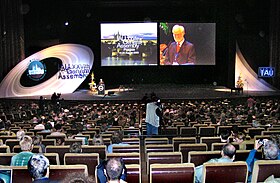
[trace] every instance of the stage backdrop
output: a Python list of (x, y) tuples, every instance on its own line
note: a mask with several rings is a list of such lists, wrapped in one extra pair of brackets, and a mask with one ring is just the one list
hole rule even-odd
[[(75, 44), (62, 44), (47, 48), (34, 54), (23, 60), (12, 69), (6, 76), (2, 81), (0, 85), (0, 98), (11, 97), (32, 96), (49, 95), (55, 92), (63, 94), (68, 93), (74, 92), (87, 77), (91, 70), (93, 64), (94, 58), (92, 50), (88, 47), (83, 45)], [(51, 70), (47, 67), (45, 62), (49, 62), (54, 61), (59, 61), (57, 72), (47, 78), (45, 78)], [(27, 76), (29, 80), (35, 84), (28, 86), (21, 84), (21, 78), (25, 77)]]

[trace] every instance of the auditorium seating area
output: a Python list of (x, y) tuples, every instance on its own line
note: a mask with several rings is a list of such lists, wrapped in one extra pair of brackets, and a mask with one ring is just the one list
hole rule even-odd
[[(254, 140), (266, 138), (280, 134), (279, 99), (259, 98), (254, 108), (247, 108), (245, 100), (235, 101), (224, 100), (165, 102), (163, 112), (163, 123), (160, 135), (150, 137), (146, 137), (145, 110), (145, 105), (137, 102), (87, 103), (88, 104), (66, 103), (55, 112), (50, 104), (46, 104), (44, 112), (39, 111), (36, 101), (4, 101), (0, 103), (1, 124), (4, 125), (0, 132), (0, 168), (14, 168), (15, 181), (18, 177), (26, 177), (20, 182), (30, 182), (27, 172), (26, 167), (10, 167), (11, 157), (21, 151), (16, 134), (22, 128), (29, 136), (42, 135), (42, 142), (46, 147), (45, 155), (49, 158), (51, 164), (50, 177), (62, 179), (69, 171), (77, 171), (95, 177), (96, 166), (102, 160), (114, 157), (122, 157), (128, 169), (128, 182), (140, 182), (144, 183), (151, 182), (194, 182), (194, 168), (213, 158), (219, 158), (221, 148), (226, 143), (221, 142), (220, 134), (224, 131), (242, 131), (246, 137), (246, 143), (242, 146), (234, 142), (232, 137), (228, 138), (237, 149), (235, 162), (231, 164), (207, 164), (203, 173), (206, 182), (222, 182), (224, 176), (230, 177), (233, 182), (245, 182), (248, 176), (245, 161), (250, 151), (254, 146)], [(273, 166), (279, 166), (279, 161), (260, 161), (254, 165), (253, 180), (262, 181), (269, 176), (269, 171), (273, 172)], [(62, 127), (64, 135), (51, 135), (52, 131), (34, 130), (35, 125), (42, 122), (58, 124)], [(124, 134), (123, 143), (130, 144), (126, 146), (113, 146), (113, 153), (107, 153), (107, 146), (112, 143), (111, 138), (114, 131), (120, 131)], [(82, 154), (69, 153), (70, 145), (76, 141), (82, 144)], [(104, 140), (102, 146), (94, 142), (97, 134)], [(40, 153), (40, 147), (34, 145), (33, 153)], [(225, 122), (220, 122), (223, 112), (227, 118)], [(262, 157), (262, 151), (257, 151), (258, 156)], [(64, 142), (59, 145), (57, 140)], [(274, 176), (280, 176), (276, 171)], [(83, 144), (85, 139), (87, 140), (87, 144)], [(225, 169), (230, 170), (229, 172), (222, 171)], [(253, 115), (253, 120), (248, 119)]]

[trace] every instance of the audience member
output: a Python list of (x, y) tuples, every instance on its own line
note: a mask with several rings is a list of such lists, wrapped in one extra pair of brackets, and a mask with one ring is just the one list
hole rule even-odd
[(63, 131), (62, 129), (62, 125), (60, 124), (56, 124), (52, 130), (51, 134), (49, 135), (56, 136), (61, 136), (57, 138), (56, 139), (56, 145), (64, 145), (65, 137), (66, 139), (66, 134), (61, 131)]
[(66, 135), (63, 131), (62, 126), (60, 123), (56, 123), (58, 124), (55, 124), (53, 129), (52, 130), (52, 131), (51, 135), (60, 136), (61, 135), (66, 137)]
[(238, 145), (239, 143), (239, 150), (246, 150), (246, 145), (245, 140), (246, 138), (244, 133), (240, 132), (239, 132), (236, 134), (235, 135), (233, 138), (233, 141), (237, 143)]
[(249, 97), (247, 100), (247, 107), (250, 109), (252, 109), (254, 106), (256, 102), (253, 98), (254, 97), (250, 96)]
[(51, 123), (49, 121), (47, 122), (46, 122), (44, 126), (45, 126), (45, 129), (40, 132), (51, 132), (52, 128), (53, 128)]
[(43, 123), (41, 119), (39, 119), (37, 125), (35, 125), (34, 129), (37, 130), (45, 130), (45, 125), (41, 123)]
[(32, 152), (31, 152), (33, 148), (32, 139), (30, 136), (24, 136), (22, 140), (20, 142), (21, 152), (13, 156), (11, 160), (11, 166), (23, 166), (27, 165), (28, 161), (33, 154)]
[(5, 124), (4, 122), (4, 128), (5, 126), (4, 130), (1, 130), (2, 133), (3, 131), (6, 135), (11, 136), (15, 136), (16, 134), (12, 131), (11, 130), (11, 125), (12, 125), (10, 120), (7, 120)]
[(49, 176), (49, 165), (50, 165), (49, 161), (44, 155), (40, 154), (36, 154), (32, 156), (31, 157), (29, 160), (27, 165), (29, 173), (33, 179), (33, 183), (59, 183), (56, 181), (51, 181), (48, 176)]
[(220, 136), (221, 142), (225, 143), (229, 143), (230, 132), (227, 130), (223, 130), (220, 132)]
[(114, 152), (113, 151), (113, 146), (125, 146), (130, 145), (122, 142), (123, 138), (123, 134), (119, 131), (115, 131), (112, 136), (111, 138), (112, 144), (109, 145), (108, 148), (107, 152), (110, 153)]
[(257, 150), (262, 146), (263, 146), (263, 151), (264, 159), (269, 160), (275, 160), (279, 159), (279, 148), (277, 144), (270, 140), (264, 139), (260, 139), (255, 141), (254, 148), (255, 149), (251, 150), (246, 160), (246, 162), (248, 166), (248, 182), (251, 182), (252, 174), (254, 163), (257, 159), (256, 154)]
[(102, 161), (97, 167), (97, 178), (99, 183), (115, 183), (113, 182), (121, 183), (125, 183), (127, 176), (127, 170), (123, 161), (121, 158), (111, 158), (106, 161)]
[(121, 163), (120, 159), (112, 158), (107, 161), (106, 168), (105, 168), (108, 181), (108, 183), (119, 183), (121, 179), (121, 176), (123, 172), (124, 171), (122, 161)]
[(104, 144), (102, 136), (99, 134), (95, 134), (93, 138), (93, 145), (103, 145)]
[(226, 110), (224, 109), (221, 113), (219, 122), (216, 124), (224, 126), (226, 125), (226, 121), (227, 117), (226, 114)]
[[(215, 158), (208, 161), (210, 163), (220, 163), (233, 162), (235, 157), (236, 150), (234, 146), (232, 144), (228, 143), (224, 145), (221, 151), (221, 158)], [(202, 182), (203, 166), (204, 165), (201, 165), (195, 168), (195, 181), (196, 183), (200, 183)]]
[(70, 147), (69, 152), (72, 153), (81, 153), (82, 151), (82, 147), (80, 143), (76, 142), (75, 142), (71, 144)]
[(65, 178), (65, 179), (60, 182), (63, 183), (95, 183), (95, 181), (93, 177), (91, 176), (85, 176), (84, 174), (78, 173), (70, 173), (72, 174), (68, 174)]
[(274, 143), (278, 145), (278, 146), (280, 150), (280, 134), (274, 134), (270, 136), (270, 138)]
[(0, 121), (0, 130), (2, 130), (0, 131), (5, 130), (5, 123), (1, 118)]
[(17, 138), (17, 140), (21, 141), (25, 135), (25, 131), (20, 127), (20, 128), (17, 132), (16, 134)]
[(40, 146), (40, 151), (38, 152), (42, 153), (45, 153), (46, 152), (46, 148), (44, 144), (42, 144), (42, 141), (43, 137), (39, 135), (35, 136), (33, 138), (33, 145), (36, 146)]

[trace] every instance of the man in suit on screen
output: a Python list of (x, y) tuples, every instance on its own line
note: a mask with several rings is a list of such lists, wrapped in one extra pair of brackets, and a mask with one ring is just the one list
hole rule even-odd
[(179, 25), (174, 25), (172, 29), (173, 36), (174, 40), (168, 47), (166, 52), (164, 56), (165, 56), (164, 65), (190, 65), (195, 64), (196, 60), (196, 54), (195, 50), (194, 45), (186, 40), (185, 41), (184, 35), (185, 37), (185, 29), (183, 26)]

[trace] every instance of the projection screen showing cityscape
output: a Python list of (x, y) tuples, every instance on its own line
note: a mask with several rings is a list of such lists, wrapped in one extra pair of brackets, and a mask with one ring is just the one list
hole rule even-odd
[(157, 51), (158, 47), (157, 38), (157, 23), (101, 23), (101, 66), (144, 66), (157, 65)]

